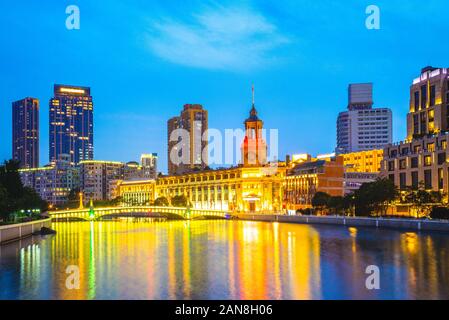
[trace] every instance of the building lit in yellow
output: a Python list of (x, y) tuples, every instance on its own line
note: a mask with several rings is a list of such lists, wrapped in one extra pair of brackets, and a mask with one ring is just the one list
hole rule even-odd
[(383, 149), (376, 149), (374, 150), (364, 151), (346, 154), (342, 155), (344, 159), (344, 165), (346, 169), (346, 172), (355, 173), (379, 173), (381, 170), (381, 166), (383, 159), (384, 154)]
[(292, 210), (304, 209), (312, 207), (312, 199), (317, 192), (323, 192), (333, 196), (344, 196), (344, 169), (342, 156), (327, 155), (325, 156), (320, 156), (315, 159), (308, 157), (306, 161), (301, 161), (295, 165), (292, 169), (288, 170), (284, 181), (285, 205), (287, 209)]
[(250, 116), (245, 122), (246, 135), (242, 144), (242, 165), (226, 169), (214, 170), (204, 170), (178, 175), (160, 177), (156, 180), (138, 181), (119, 181), (117, 187), (117, 192), (125, 205), (150, 205), (158, 198), (165, 197), (170, 203), (174, 196), (186, 196), (191, 207), (197, 209), (211, 209), (238, 212), (278, 212), (282, 210), (283, 200), (282, 185), (286, 170), (286, 166), (278, 165), (273, 167), (266, 163), (266, 145), (261, 136), (263, 123), (257, 116), (257, 112), (253, 104)]

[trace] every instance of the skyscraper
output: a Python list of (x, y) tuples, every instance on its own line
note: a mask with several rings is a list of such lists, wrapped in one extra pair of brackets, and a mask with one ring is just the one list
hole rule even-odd
[(12, 151), (13, 159), (20, 163), (20, 167), (26, 169), (39, 167), (39, 100), (37, 99), (29, 97), (12, 103), (12, 117), (13, 124), (12, 126), (13, 130), (12, 138), (13, 136)]
[[(208, 113), (200, 104), (186, 104), (180, 116), (169, 119), (167, 124), (168, 128), (168, 166), (170, 175), (181, 174), (196, 170), (203, 170), (208, 166), (207, 151), (208, 143), (207, 139), (202, 140), (204, 135), (208, 129)], [(181, 129), (187, 136), (182, 137), (179, 133)], [(188, 154), (183, 154), (184, 151)]]
[(373, 108), (372, 89), (372, 84), (350, 84), (348, 91), (349, 100), (348, 105), (348, 110), (339, 114), (337, 122), (337, 144), (336, 153), (341, 154), (378, 149), (383, 149), (384, 146), (392, 142), (392, 113), (390, 109), (386, 108)]
[(93, 134), (93, 105), (92, 98), (90, 94), (90, 88), (62, 85), (54, 85), (54, 96), (50, 101), (50, 116), (49, 114), (50, 126), (49, 134), (50, 150), (49, 158), (52, 163), (57, 160), (61, 154), (66, 154), (70, 156), (70, 163), (76, 164), (84, 160), (92, 160), (94, 155)]

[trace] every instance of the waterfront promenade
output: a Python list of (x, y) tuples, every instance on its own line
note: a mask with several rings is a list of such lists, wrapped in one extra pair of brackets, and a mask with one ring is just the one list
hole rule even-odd
[(373, 218), (355, 217), (327, 216), (298, 216), (276, 215), (239, 214), (237, 217), (242, 220), (249, 220), (267, 222), (277, 222), (288, 223), (330, 225), (338, 225), (350, 227), (369, 227), (393, 229), (416, 231), (438, 231), (449, 232), (449, 221), (412, 219)]

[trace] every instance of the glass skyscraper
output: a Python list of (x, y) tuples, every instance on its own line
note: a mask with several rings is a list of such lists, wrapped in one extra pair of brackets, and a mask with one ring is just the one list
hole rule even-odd
[(92, 98), (90, 94), (90, 88), (64, 85), (54, 85), (54, 96), (50, 101), (49, 105), (50, 115), (49, 113), (50, 127), (49, 133), (50, 151), (49, 158), (51, 162), (55, 162), (56, 160), (60, 159), (61, 155), (69, 155), (71, 164), (77, 164), (82, 161), (87, 160), (92, 160), (94, 155), (93, 134), (93, 105)]
[(12, 151), (13, 159), (19, 162), (21, 168), (37, 168), (39, 165), (39, 100), (37, 99), (28, 97), (19, 101), (13, 102), (12, 107), (13, 135)]

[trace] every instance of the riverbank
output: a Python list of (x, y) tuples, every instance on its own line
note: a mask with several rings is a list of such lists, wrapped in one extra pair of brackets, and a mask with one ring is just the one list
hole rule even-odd
[(34, 233), (41, 230), (43, 228), (51, 228), (51, 218), (48, 219), (40, 220), (24, 223), (9, 225), (0, 226), (0, 245), (25, 238), (30, 236)]
[(405, 230), (414, 231), (434, 231), (449, 232), (449, 221), (416, 220), (410, 219), (395, 219), (351, 217), (325, 216), (327, 217), (309, 216), (297, 216), (275, 215), (257, 215), (239, 214), (237, 219), (246, 220), (268, 222), (276, 222), (289, 223), (304, 224), (337, 225), (351, 227), (368, 227)]

